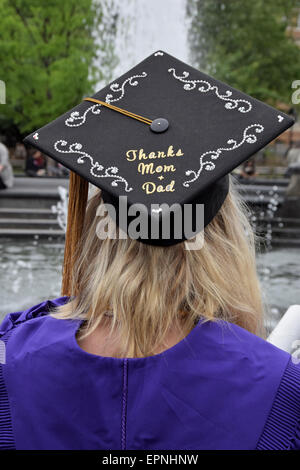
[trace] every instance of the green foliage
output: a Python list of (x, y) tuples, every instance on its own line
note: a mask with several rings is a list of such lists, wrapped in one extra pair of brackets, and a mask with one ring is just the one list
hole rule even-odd
[[(115, 32), (114, 16), (108, 14), (108, 9), (113, 6), (113, 1), (105, 0), (0, 0), (1, 19), (0, 24), (0, 78), (6, 82), (6, 105), (2, 105), (0, 109), (3, 126), (13, 123), (21, 133), (27, 133), (47, 123), (78, 103), (86, 93), (90, 93), (97, 82), (110, 79), (111, 70), (115, 60), (112, 46)], [(97, 57), (103, 66), (96, 68), (94, 64)]]
[(253, 0), (249, 1), (233, 0), (187, 0), (187, 13), (190, 20), (189, 39), (191, 47), (192, 62), (202, 70), (257, 98), (274, 104), (279, 101), (291, 104), (291, 83), (300, 77), (300, 49), (287, 31), (287, 27), (291, 24), (296, 7), (299, 6), (299, 0)]

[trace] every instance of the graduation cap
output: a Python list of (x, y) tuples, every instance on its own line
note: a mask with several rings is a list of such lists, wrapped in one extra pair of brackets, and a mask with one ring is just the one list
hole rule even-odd
[[(270, 106), (207, 75), (162, 51), (157, 51), (119, 78), (93, 95), (84, 99), (75, 107), (25, 138), (27, 143), (37, 148), (71, 170), (72, 178), (79, 174), (81, 187), (73, 195), (70, 187), (70, 205), (74, 205), (74, 197), (78, 198), (75, 206), (85, 206), (87, 196), (82, 189), (87, 181), (101, 189), (104, 202), (115, 207), (116, 222), (126, 232), (134, 218), (129, 210), (137, 204), (149, 223), (147, 231), (139, 235), (138, 240), (146, 243), (160, 245), (171, 245), (189, 238), (184, 232), (180, 235), (175, 229), (176, 211), (184, 213), (184, 207), (191, 207), (190, 218), (194, 218), (198, 204), (204, 204), (204, 226), (208, 224), (218, 212), (228, 193), (230, 172), (292, 125), (294, 119)], [(129, 216), (123, 223), (120, 216), (120, 199), (125, 201)], [(165, 219), (169, 219), (170, 232), (162, 235), (161, 225)], [(158, 221), (159, 230), (150, 231), (151, 223), (157, 227)], [(69, 226), (74, 224), (74, 218), (68, 221)], [(167, 212), (174, 205), (175, 211)]]

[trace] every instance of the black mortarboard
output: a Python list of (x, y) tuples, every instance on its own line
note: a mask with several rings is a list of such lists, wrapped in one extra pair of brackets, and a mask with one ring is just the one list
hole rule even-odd
[[(204, 225), (208, 224), (217, 213), (224, 201), (228, 192), (229, 181), (228, 174), (234, 169), (292, 125), (294, 120), (286, 114), (223, 83), (193, 68), (162, 51), (158, 51), (91, 97), (105, 104), (87, 100), (81, 102), (74, 108), (25, 138), (26, 142), (40, 150), (101, 189), (104, 202), (113, 204), (118, 214), (119, 196), (127, 196), (128, 209), (134, 204), (142, 204), (146, 207), (149, 226), (155, 220), (162, 224), (166, 210), (152, 204), (175, 204), (179, 209), (190, 203), (194, 217), (196, 204), (204, 203)], [(150, 244), (171, 245), (188, 238), (183, 232), (182, 237), (176, 238), (172, 227), (169, 237), (162, 239), (161, 232), (150, 235), (150, 230), (140, 240)], [(126, 231), (127, 227), (117, 217), (117, 223)], [(133, 220), (129, 216), (126, 225)]]

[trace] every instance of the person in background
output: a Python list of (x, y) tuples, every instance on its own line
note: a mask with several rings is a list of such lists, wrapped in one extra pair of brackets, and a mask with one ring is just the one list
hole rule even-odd
[(26, 160), (27, 154), (26, 149), (23, 143), (19, 142), (18, 141), (15, 147), (14, 153), (14, 157), (19, 160)]
[(297, 142), (293, 144), (295, 145), (289, 150), (289, 151), (287, 155), (287, 160), (289, 165), (292, 164), (296, 164), (300, 163), (300, 141)]
[(251, 160), (246, 161), (242, 166), (240, 177), (247, 180), (255, 178), (257, 174), (256, 171), (256, 167), (254, 159), (249, 159)]
[(49, 176), (54, 177), (58, 175), (59, 171), (57, 167), (57, 163), (53, 159), (48, 156), (46, 156), (46, 166), (47, 176)]
[(45, 174), (45, 161), (42, 153), (38, 150), (34, 150), (33, 152), (29, 154), (27, 158), (25, 172), (27, 176), (32, 176), (30, 177), (39, 176), (44, 176)]
[(0, 190), (12, 187), (14, 179), (12, 167), (9, 160), (9, 153), (7, 148), (4, 144), (0, 142)]

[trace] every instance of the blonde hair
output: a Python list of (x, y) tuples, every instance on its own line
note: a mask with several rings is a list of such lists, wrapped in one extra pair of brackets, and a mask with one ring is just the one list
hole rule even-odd
[(97, 235), (97, 225), (104, 218), (97, 215), (97, 210), (102, 202), (100, 190), (88, 201), (82, 236), (77, 251), (77, 258), (72, 274), (70, 300), (51, 314), (57, 318), (68, 319), (78, 318), (86, 320), (80, 334), (83, 339), (107, 320), (107, 311), (113, 311), (110, 334), (118, 332), (120, 357), (143, 357), (152, 355), (154, 350), (164, 342), (167, 332), (175, 326), (180, 328), (185, 337), (191, 330), (200, 317), (208, 322), (221, 319), (238, 325), (255, 334), (263, 335), (263, 308), (260, 288), (256, 271), (254, 235), (248, 220), (248, 210), (233, 186), (231, 180), (229, 194), (218, 213), (204, 230), (204, 246), (199, 250), (187, 250), (185, 242), (167, 247), (151, 246), (129, 238), (100, 240)]

